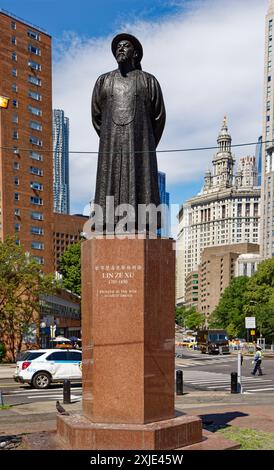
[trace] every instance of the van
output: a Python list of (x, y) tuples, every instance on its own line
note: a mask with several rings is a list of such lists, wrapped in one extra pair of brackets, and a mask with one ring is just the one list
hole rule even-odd
[(197, 342), (198, 348), (202, 353), (213, 354), (230, 354), (228, 336), (225, 330), (219, 329), (209, 329), (207, 330), (199, 330), (197, 333)]

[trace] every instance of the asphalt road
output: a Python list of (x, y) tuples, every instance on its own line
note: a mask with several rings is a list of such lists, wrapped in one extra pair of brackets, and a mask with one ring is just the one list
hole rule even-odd
[[(237, 354), (223, 355), (205, 355), (200, 353), (200, 351), (194, 351), (184, 348), (176, 349), (177, 356), (176, 361), (176, 368), (183, 371), (184, 390), (230, 391), (231, 387), (231, 372), (238, 372), (238, 361)], [(263, 377), (250, 375), (253, 369), (252, 356), (244, 356), (241, 372), (241, 379), (243, 392), (247, 394), (270, 393), (274, 393), (274, 357), (264, 358), (262, 362)]]
[[(204, 390), (209, 391), (230, 391), (231, 376), (231, 372), (237, 372), (237, 356), (233, 354), (220, 356), (203, 355), (198, 351), (193, 351), (186, 348), (181, 348), (176, 350), (177, 355), (176, 360), (176, 370), (183, 370), (184, 391)], [(54, 384), (49, 389), (43, 390), (37, 390), (27, 385), (23, 385), (15, 383), (12, 378), (4, 378), (0, 380), (0, 388), (4, 400), (4, 404), (9, 405), (56, 400), (63, 400), (63, 389), (61, 384)], [(262, 377), (250, 375), (253, 368), (251, 363), (252, 357), (245, 356), (242, 369), (242, 384), (244, 394), (250, 394), (257, 395), (261, 393), (274, 394), (274, 357), (270, 358), (264, 358), (262, 366), (264, 375)], [(71, 400), (74, 402), (80, 401), (82, 396), (82, 388), (81, 384), (71, 384)]]

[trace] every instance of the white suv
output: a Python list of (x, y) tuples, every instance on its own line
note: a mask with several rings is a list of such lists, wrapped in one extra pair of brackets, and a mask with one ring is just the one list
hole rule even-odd
[(14, 376), (14, 381), (22, 383), (27, 383), (38, 389), (44, 389), (49, 387), (52, 382), (59, 382), (68, 379), (72, 381), (82, 381), (82, 355), (81, 351), (71, 349), (67, 350), (61, 349), (41, 349), (39, 350), (33, 350), (25, 352), (20, 360), (16, 364), (16, 370)]

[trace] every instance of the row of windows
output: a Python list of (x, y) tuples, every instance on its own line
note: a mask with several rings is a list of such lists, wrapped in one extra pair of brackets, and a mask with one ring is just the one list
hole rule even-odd
[[(30, 121), (29, 125), (31, 129), (38, 131), (42, 131), (42, 126), (39, 122), (35, 121)], [(13, 133), (13, 139), (18, 140), (19, 138), (19, 132), (16, 130), (14, 130)], [(18, 117), (19, 116), (15, 115), (12, 120), (14, 124), (18, 123)], [(39, 139), (34, 142), (33, 142), (30, 140), (30, 142), (35, 143), (37, 145), (42, 146), (42, 142), (40, 142)], [(34, 137), (30, 137), (30, 138), (35, 139)], [(39, 141), (39, 143), (37, 142)]]
[[(39, 77), (32, 75), (28, 75), (28, 82), (34, 85), (41, 86), (42, 86), (42, 81)], [(13, 68), (12, 71), (12, 75), (13, 77), (17, 77), (18, 76), (18, 72), (16, 68)]]
[[(44, 218), (43, 213), (39, 212), (32, 211), (31, 214), (31, 219), (33, 220), (40, 221), (44, 220)], [(20, 216), (20, 210), (19, 208), (15, 208), (14, 211), (14, 215), (18, 217)]]
[[(41, 183), (35, 182), (30, 182), (30, 187), (35, 190), (38, 191), (42, 191), (43, 189), (43, 185)], [(18, 177), (15, 177), (14, 180), (14, 184), (17, 186), (19, 186), (20, 182)]]
[[(30, 233), (36, 235), (44, 235), (44, 231), (43, 228), (34, 226), (31, 226), (30, 229)], [(15, 231), (18, 232), (19, 232), (21, 228), (21, 224), (17, 223), (14, 226)]]
[[(27, 33), (28, 37), (32, 38), (33, 39), (40, 41), (40, 34), (37, 32), (31, 29), (28, 29)], [(17, 29), (17, 25), (15, 21), (13, 19), (11, 22), (11, 29), (15, 30)]]
[[(28, 107), (28, 111), (32, 114), (36, 116), (42, 116), (42, 110), (39, 108), (34, 107), (30, 105)], [(14, 123), (18, 123), (19, 119), (17, 114), (13, 114), (12, 118), (12, 122)], [(16, 107), (18, 107), (17, 105)]]
[[(36, 55), (41, 56), (41, 49), (40, 49), (32, 44), (28, 44), (28, 48), (27, 50), (32, 53)], [(16, 52), (14, 50), (12, 53), (12, 60), (16, 61), (18, 60), (18, 56)], [(13, 45), (17, 45), (17, 40), (16, 36), (12, 36), (11, 38), (11, 42)]]
[[(36, 101), (42, 101), (42, 95), (36, 92), (30, 91), (28, 93), (28, 97)], [(13, 108), (18, 108), (19, 106), (19, 102), (16, 98), (12, 100), (12, 104)], [(43, 114), (42, 113), (40, 109), (41, 114), (37, 114), (39, 115)]]
[[(30, 166), (30, 173), (35, 175), (38, 176), (43, 176), (43, 170), (39, 168)], [(15, 170), (19, 170), (20, 168), (20, 163), (18, 162), (14, 162), (13, 165), (13, 169)], [(34, 153), (35, 157), (30, 155), (31, 157), (32, 158), (42, 160), (42, 156), (38, 154), (35, 155), (35, 151)]]
[[(43, 199), (36, 196), (30, 196), (30, 203), (34, 205), (43, 205)], [(20, 199), (20, 194), (16, 192), (14, 194), (14, 201), (19, 201)]]

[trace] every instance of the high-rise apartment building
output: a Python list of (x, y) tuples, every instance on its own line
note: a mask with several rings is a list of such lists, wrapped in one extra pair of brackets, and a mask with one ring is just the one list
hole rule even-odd
[(53, 112), (53, 179), (54, 201), (54, 212), (65, 214), (70, 214), (70, 202), (69, 179), (69, 119), (64, 115), (64, 111), (56, 108)]
[(257, 266), (257, 256), (260, 260), (259, 254), (259, 245), (251, 243), (240, 243), (232, 245), (225, 245), (205, 248), (202, 253), (201, 258), (201, 263), (199, 266), (199, 292), (198, 311), (204, 314), (206, 325), (207, 323), (208, 317), (214, 310), (218, 304), (221, 297), (225, 289), (230, 283), (232, 279), (238, 275), (238, 266), (237, 261), (242, 253), (246, 259), (251, 254), (256, 257), (256, 264), (254, 260), (254, 270), (252, 274), (251, 270), (252, 266), (250, 266), (250, 273), (247, 269), (241, 274), (244, 275), (254, 274)]
[(262, 164), (262, 200), (261, 223), (261, 236), (260, 240), (261, 248), (261, 253), (264, 258), (270, 258), (274, 256), (274, 146), (274, 57), (274, 38), (273, 34), (274, 30), (274, 0), (269, 0), (269, 5), (266, 17), (265, 38), (264, 80), (264, 97), (263, 120), (263, 133), (262, 131), (263, 141)]
[(199, 194), (185, 202), (181, 207), (179, 214), (179, 231), (177, 245), (177, 304), (185, 303), (186, 276), (191, 272), (197, 270), (201, 260), (201, 254), (206, 247), (248, 242), (253, 243), (258, 243), (259, 231), (259, 212), (260, 190), (258, 186), (256, 161), (255, 157), (241, 157), (237, 172), (234, 176), (235, 159), (231, 151), (231, 137), (228, 131), (227, 123), (225, 118), (217, 140), (219, 148), (212, 161), (213, 168), (205, 173), (204, 186)]
[(9, 109), (0, 109), (0, 240), (5, 239), (7, 235), (15, 235), (17, 243), (22, 245), (42, 265), (45, 271), (51, 271), (53, 266), (52, 227), (53, 202), (52, 193), (53, 170), (52, 161), (52, 83), (51, 60), (51, 38), (45, 31), (22, 20), (0, 9), (0, 94), (9, 98)]

